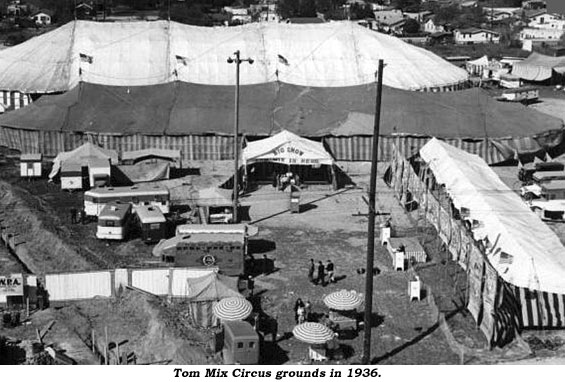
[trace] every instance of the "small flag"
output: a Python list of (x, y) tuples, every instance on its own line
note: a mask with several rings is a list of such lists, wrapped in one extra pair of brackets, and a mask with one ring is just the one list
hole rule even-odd
[(92, 56), (85, 54), (81, 53), (79, 55), (81, 63), (82, 62), (86, 62), (84, 63), (92, 64), (93, 62), (93, 56)]
[(278, 57), (279, 62), (287, 66), (289, 66), (289, 63), (287, 59), (283, 56), (279, 54)]
[(499, 262), (499, 264), (512, 264), (513, 260), (513, 256), (505, 252), (501, 252)]
[(177, 64), (178, 64), (186, 66), (188, 65), (188, 58), (183, 56), (178, 55), (174, 56), (176, 57)]

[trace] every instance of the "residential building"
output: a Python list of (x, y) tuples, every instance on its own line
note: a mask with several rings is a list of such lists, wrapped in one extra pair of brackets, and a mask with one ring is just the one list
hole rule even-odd
[(402, 20), (404, 20), (404, 17), (402, 11), (397, 9), (393, 9), (395, 10), (375, 11), (374, 13), (375, 19), (377, 23), (378, 24), (385, 23), (386, 25), (390, 25)]
[(446, 31), (445, 26), (440, 24), (436, 24), (432, 17), (430, 19), (426, 21), (423, 25), (423, 31), (427, 33), (433, 34), (434, 33), (442, 33)]
[(565, 21), (561, 16), (561, 15), (549, 13), (547, 12), (543, 12), (530, 17), (529, 16), (528, 23), (528, 27), (539, 28), (548, 28), (561, 29)]
[(248, 8), (242, 7), (226, 6), (222, 9), (231, 16), (231, 23), (237, 23), (244, 24), (252, 22), (252, 17), (250, 13)]
[(565, 29), (536, 28), (525, 28), (520, 31), (519, 38), (520, 41), (531, 40), (535, 42), (545, 42), (558, 41), (565, 33)]
[(420, 23), (424, 23), (425, 22), (433, 16), (433, 13), (430, 11), (423, 11), (421, 12), (404, 12), (403, 16), (406, 18), (414, 19)]
[(19, 0), (15, 0), (10, 2), (11, 3), (7, 5), (6, 12), (8, 16), (17, 17), (18, 17), (25, 14), (30, 11), (29, 6), (26, 4), (22, 4)]
[(500, 42), (500, 34), (496, 32), (485, 29), (475, 28), (469, 28), (467, 29), (458, 29), (454, 31), (454, 40), (456, 44), (473, 44), (494, 43), (496, 44)]
[(547, 8), (546, 2), (542, 0), (528, 0), (526, 1), (522, 1), (522, 9), (543, 9)]
[(31, 18), (35, 23), (37, 25), (47, 26), (51, 24), (51, 15), (45, 10), (41, 10), (34, 13), (30, 16)]
[(511, 8), (507, 7), (503, 8), (493, 8), (483, 7), (483, 11), (486, 17), (489, 22), (496, 22), (506, 20), (513, 18), (519, 17), (522, 8)]
[(76, 15), (77, 19), (82, 20), (92, 19), (96, 16), (96, 12), (94, 8), (91, 4), (84, 2), (80, 2), (75, 8)]

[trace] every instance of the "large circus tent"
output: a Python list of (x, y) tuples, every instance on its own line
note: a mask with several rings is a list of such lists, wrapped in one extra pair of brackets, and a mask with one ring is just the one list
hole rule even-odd
[(236, 51), (255, 60), (254, 65), (241, 64), (240, 131), (250, 140), (271, 135), (284, 129), (323, 142), (337, 161), (370, 160), (375, 93), (375, 71), (379, 59), (385, 60), (383, 107), (379, 160), (389, 160), (393, 144), (407, 153), (416, 152), (432, 137), (439, 137), (458, 147), (481, 156), (489, 163), (498, 163), (523, 153), (531, 154), (557, 146), (562, 142), (562, 121), (519, 105), (499, 103), (479, 89), (460, 90), (466, 83), (467, 73), (430, 52), (349, 22), (338, 22), (310, 25), (276, 24), (251, 24), (238, 27), (204, 28), (164, 21), (135, 23), (102, 23), (75, 21), (0, 53), (0, 88), (4, 93), (45, 94), (30, 106), (0, 115), (0, 144), (25, 152), (40, 152), (48, 156), (76, 148), (86, 140), (120, 152), (150, 148), (176, 149), (182, 151), (183, 161), (232, 159), (233, 153), (232, 136), (235, 68), (225, 60)]

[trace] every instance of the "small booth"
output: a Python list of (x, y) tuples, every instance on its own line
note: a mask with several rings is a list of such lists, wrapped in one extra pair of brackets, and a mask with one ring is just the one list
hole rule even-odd
[(291, 213), (299, 213), (300, 211), (300, 196), (301, 192), (299, 187), (294, 185), (291, 185), (290, 192), (290, 203), (289, 208)]
[(409, 282), (409, 288), (408, 293), (411, 301), (415, 299), (419, 301), (420, 301), (421, 297), (421, 282), (419, 278), (419, 276), (415, 275)]
[(195, 203), (194, 203), (199, 212), (200, 220), (202, 224), (228, 224), (233, 223), (233, 208), (232, 191), (214, 187), (200, 190), (192, 196)]
[(94, 158), (88, 162), (89, 186), (91, 188), (99, 187), (110, 186), (111, 174), (111, 165), (109, 159)]
[(426, 262), (427, 258), (426, 253), (416, 237), (397, 237), (395, 238), (390, 238), (386, 249), (388, 250), (393, 262), (393, 266), (395, 270), (405, 270), (408, 265)]
[(324, 148), (322, 143), (301, 137), (288, 131), (284, 130), (271, 137), (247, 143), (246, 147), (242, 151), (242, 163), (244, 167), (244, 176), (247, 181), (243, 184), (272, 184), (280, 188), (285, 191), (287, 184), (280, 184), (279, 178), (284, 177), (294, 180), (295, 185), (314, 184), (330, 184), (337, 189), (337, 182), (333, 156)]
[(20, 158), (20, 176), (23, 178), (36, 178), (41, 177), (42, 173), (42, 154), (22, 154)]
[(60, 174), (61, 188), (63, 190), (83, 190), (83, 184), (82, 167), (80, 164), (63, 162), (61, 166)]

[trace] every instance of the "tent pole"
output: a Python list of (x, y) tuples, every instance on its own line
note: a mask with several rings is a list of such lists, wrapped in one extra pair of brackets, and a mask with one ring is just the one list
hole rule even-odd
[(240, 52), (238, 49), (234, 54), (235, 58), (229, 57), (227, 60), (228, 63), (236, 63), (236, 75), (235, 98), (234, 127), (234, 171), (233, 194), (233, 223), (239, 223), (238, 210), (238, 174), (239, 166), (238, 162), (239, 152), (239, 144), (238, 140), (239, 130), (239, 93), (240, 71), (240, 63), (246, 61), (252, 64), (254, 60), (250, 58), (244, 59), (240, 59)]
[(368, 237), (367, 250), (366, 273), (365, 303), (364, 322), (364, 343), (362, 360), (362, 364), (370, 364), (372, 322), (373, 288), (374, 247), (375, 241), (375, 224), (377, 165), (381, 107), (382, 91), (383, 73), (384, 63), (380, 58), (378, 66), (374, 125), (372, 155), (372, 161), (370, 181), (369, 202)]

